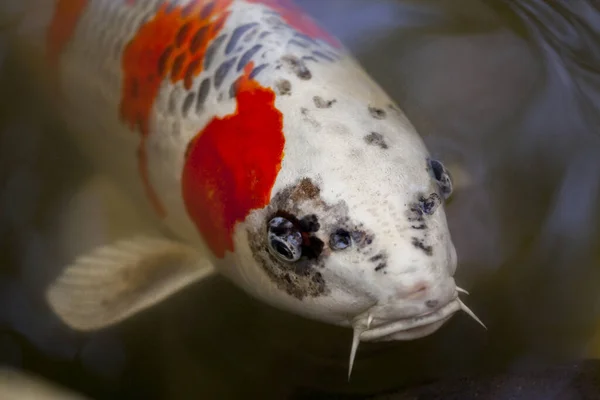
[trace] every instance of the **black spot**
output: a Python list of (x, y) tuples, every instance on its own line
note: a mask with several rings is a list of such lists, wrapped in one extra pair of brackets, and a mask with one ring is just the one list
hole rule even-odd
[(422, 230), (426, 229), (426, 225), (424, 224), (421, 224), (417, 225), (412, 225), (411, 228), (417, 230)]
[(313, 51), (313, 53), (312, 54), (317, 57), (327, 61), (333, 62), (336, 60), (327, 55), (322, 52), (318, 51)]
[(210, 78), (206, 77), (201, 83), (199, 87), (199, 88), (196, 101), (196, 112), (198, 112), (202, 109), (210, 91)]
[(189, 49), (190, 53), (194, 54), (195, 53), (199, 50), (205, 39), (205, 37), (208, 31), (208, 26), (203, 26), (193, 35), (191, 40)]
[(318, 96), (314, 96), (313, 99), (315, 106), (322, 109), (325, 108), (331, 108), (331, 107), (336, 101), (335, 99), (326, 101), (322, 97)]
[(387, 264), (385, 263), (380, 263), (375, 267), (375, 271), (379, 271), (387, 267)]
[(173, 46), (168, 46), (164, 51), (159, 58), (158, 62), (157, 69), (159, 75), (162, 76), (166, 73), (167, 67), (167, 63), (171, 55), (174, 50)]
[(200, 19), (203, 20), (207, 18), (212, 12), (215, 4), (214, 1), (210, 1), (209, 3), (204, 6), (200, 13)]
[(182, 115), (186, 117), (194, 102), (195, 97), (195, 93), (191, 93), (193, 92), (187, 94), (186, 98), (184, 100), (182, 107)]
[(381, 120), (385, 119), (387, 115), (386, 111), (380, 108), (369, 106), (368, 108), (369, 112), (373, 118)]
[(291, 93), (291, 89), (292, 87), (290, 81), (289, 81), (285, 79), (279, 79), (275, 84), (277, 91), (279, 95), (290, 95)]
[(384, 258), (383, 254), (379, 254), (375, 256), (374, 256), (369, 259), (369, 261), (374, 262), (381, 260)]
[(374, 145), (379, 147), (382, 149), (388, 149), (388, 146), (384, 139), (382, 135), (376, 132), (371, 132), (370, 134), (364, 137), (365, 142), (370, 145)]
[(412, 245), (415, 247), (424, 251), (426, 255), (430, 256), (433, 254), (433, 250), (432, 246), (428, 246), (424, 244), (423, 240), (415, 237), (413, 237), (412, 240)]
[(318, 221), (318, 217), (314, 214), (310, 214), (301, 219), (299, 222), (302, 231), (310, 233), (318, 232), (320, 228), (320, 225)]
[(240, 38), (248, 31), (259, 24), (255, 22), (238, 26), (232, 33), (229, 41), (225, 49), (225, 54), (231, 53), (236, 46)]
[(219, 66), (215, 72), (214, 77), (214, 86), (217, 90), (220, 87), (226, 77), (228, 73), (236, 62), (236, 58), (235, 57), (231, 59), (224, 62)]
[(307, 257), (310, 260), (314, 260), (318, 258), (321, 254), (324, 247), (324, 243), (318, 237), (310, 236), (309, 242), (307, 246), (303, 246), (303, 256)]
[(226, 38), (226, 34), (224, 34), (214, 39), (207, 49), (205, 53), (204, 62), (204, 70), (208, 70), (210, 67), (217, 51), (222, 44)]
[(240, 59), (236, 69), (238, 72), (242, 70), (252, 59), (257, 52), (262, 48), (262, 45), (258, 44), (252, 47), (243, 54)]
[(251, 79), (254, 79), (259, 73), (265, 69), (268, 65), (269, 64), (265, 63), (254, 68), (249, 75), (250, 80)]
[(281, 60), (286, 64), (287, 64), (294, 74), (299, 78), (303, 80), (308, 80), (312, 78), (312, 74), (303, 61), (297, 57), (292, 55), (283, 56)]

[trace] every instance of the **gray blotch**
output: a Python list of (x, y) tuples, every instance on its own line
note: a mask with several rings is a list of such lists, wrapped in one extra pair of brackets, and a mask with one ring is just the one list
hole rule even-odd
[(226, 34), (223, 34), (212, 41), (212, 42), (207, 49), (205, 54), (204, 63), (204, 69), (207, 70), (209, 69), (211, 65), (217, 50), (222, 44), (226, 38)]
[(293, 55), (286, 55), (281, 58), (281, 61), (285, 63), (292, 71), (297, 77), (303, 80), (308, 80), (312, 78), (312, 75), (309, 69), (305, 65), (304, 61)]
[(248, 43), (252, 41), (256, 36), (258, 33), (259, 29), (257, 28), (255, 28), (244, 37), (244, 40), (243, 38), (244, 43)]
[(208, 96), (210, 89), (210, 78), (206, 77), (201, 83), (198, 91), (196, 103), (196, 112), (198, 112), (202, 109), (205, 102)]
[(214, 77), (214, 88), (219, 89), (225, 78), (228, 73), (236, 62), (236, 57), (232, 58), (232, 59), (225, 61), (219, 66), (215, 72)]
[(302, 59), (306, 61), (311, 61), (319, 63), (317, 62), (319, 62), (315, 57), (311, 56), (303, 56)]
[(422, 250), (426, 255), (430, 256), (433, 254), (433, 250), (432, 246), (425, 245), (424, 241), (421, 239), (414, 237), (412, 239), (412, 245), (417, 248)]
[(310, 46), (307, 43), (299, 41), (295, 39), (291, 39), (288, 43), (288, 45), (292, 45), (297, 46), (302, 48), (306, 48)]
[(248, 31), (259, 24), (255, 22), (247, 23), (248, 24), (241, 25), (235, 29), (232, 33), (229, 41), (225, 49), (225, 54), (231, 53), (236, 46), (241, 37)]
[(195, 98), (195, 93), (191, 92), (190, 93), (189, 92), (184, 100), (182, 107), (182, 114), (184, 117), (187, 116), (194, 102)]
[(281, 79), (277, 81), (275, 85), (279, 95), (290, 95), (291, 93), (291, 89), (292, 87), (290, 81), (285, 79)]
[(324, 100), (322, 97), (318, 96), (314, 96), (313, 99), (314, 103), (316, 107), (322, 109), (327, 108), (331, 108), (332, 106), (336, 101), (335, 99), (331, 100)]
[(312, 54), (319, 58), (332, 62), (336, 61), (335, 60), (335, 59), (319, 51), (313, 51), (313, 53)]
[(384, 139), (383, 135), (379, 133), (375, 132), (371, 132), (370, 134), (364, 137), (365, 142), (370, 145), (374, 145), (379, 147), (382, 149), (388, 149), (388, 146)]
[(272, 32), (269, 31), (265, 31), (263, 32), (259, 35), (259, 39), (263, 39), (271, 34)]
[(241, 71), (262, 47), (262, 45), (258, 44), (257, 44), (245, 52), (241, 57), (238, 64), (236, 69), (238, 72)]
[(304, 34), (297, 32), (296, 32), (294, 36), (294, 37), (304, 41), (307, 42), (308, 42), (316, 46), (319, 46), (319, 44), (317, 41), (310, 37)]
[(251, 72), (249, 76), (250, 79), (252, 79), (256, 77), (259, 73), (265, 69), (268, 65), (269, 64), (265, 63), (254, 68)]
[(385, 119), (387, 115), (386, 111), (380, 108), (372, 106), (369, 106), (368, 108), (369, 112), (373, 118), (381, 120)]

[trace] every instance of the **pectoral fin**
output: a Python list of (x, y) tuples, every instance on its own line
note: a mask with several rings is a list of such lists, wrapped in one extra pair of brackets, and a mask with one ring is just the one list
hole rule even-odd
[(193, 248), (171, 240), (142, 237), (138, 237), (97, 248), (77, 259), (63, 271), (49, 287), (46, 294), (48, 302), (55, 313), (69, 326), (74, 329), (84, 331), (99, 329), (119, 322), (139, 312), (156, 304), (185, 287), (213, 273), (214, 268), (207, 258)]

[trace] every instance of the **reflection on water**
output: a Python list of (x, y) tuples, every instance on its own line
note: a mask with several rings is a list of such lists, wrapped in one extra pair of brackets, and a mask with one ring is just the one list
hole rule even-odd
[(462, 183), (447, 211), (459, 258), (458, 281), (471, 292), (469, 304), (490, 328), (485, 333), (464, 315), (458, 315), (433, 336), (409, 343), (361, 345), (350, 385), (345, 380), (351, 332), (281, 313), (250, 299), (220, 277), (198, 284), (155, 308), (111, 329), (88, 335), (74, 333), (60, 325), (41, 300), (44, 285), (73, 254), (98, 243), (138, 231), (155, 229), (105, 181), (92, 177), (89, 168), (58, 133), (61, 125), (36, 110), (34, 98), (25, 96), (18, 81), (21, 72), (9, 63), (2, 64), (0, 107), (0, 362), (28, 369), (98, 399), (136, 398), (161, 399), (264, 397), (282, 399), (294, 392), (385, 393), (402, 385), (473, 372), (517, 371), (537, 365), (598, 356), (600, 341), (593, 338), (599, 321), (598, 196), (600, 181), (598, 85), (600, 11), (590, 1), (568, 2), (534, 1), (483, 1), (301, 0), (300, 4), (345, 42), (371, 73), (401, 105), (425, 138), (434, 155), (445, 161)]

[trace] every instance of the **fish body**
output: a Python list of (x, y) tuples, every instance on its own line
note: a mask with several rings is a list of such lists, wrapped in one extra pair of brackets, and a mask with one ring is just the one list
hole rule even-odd
[(150, 207), (155, 216), (179, 239), (175, 242), (160, 239), (136, 238), (103, 247), (74, 261), (49, 289), (49, 302), (64, 321), (76, 329), (93, 329), (115, 323), (157, 302), (206, 275), (211, 266), (252, 295), (272, 305), (317, 320), (354, 328), (357, 340), (407, 340), (433, 333), (459, 309), (464, 309), (454, 280), (457, 258), (446, 221), (443, 201), (451, 192), (452, 181), (442, 163), (431, 159), (419, 135), (399, 108), (342, 46), (289, 0), (58, 0), (41, 2), (23, 13), (21, 34), (43, 63), (42, 73), (57, 109), (83, 151), (135, 198)]

